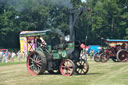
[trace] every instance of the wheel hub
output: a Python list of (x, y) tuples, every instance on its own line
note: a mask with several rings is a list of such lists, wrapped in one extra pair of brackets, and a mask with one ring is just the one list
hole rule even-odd
[(122, 55), (122, 57), (125, 57), (125, 55)]
[(74, 64), (71, 60), (67, 59), (66, 59), (62, 61), (60, 65), (60, 70), (61, 74), (65, 76), (69, 76), (72, 75), (72, 74), (74, 70)]
[(82, 69), (85, 67), (82, 65), (79, 67)]

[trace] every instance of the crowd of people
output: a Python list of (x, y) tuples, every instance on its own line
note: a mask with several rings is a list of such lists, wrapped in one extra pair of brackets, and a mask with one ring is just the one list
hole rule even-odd
[(13, 52), (5, 51), (7, 52), (2, 52), (1, 50), (0, 55), (0, 63), (12, 62), (19, 61), (20, 62), (21, 61), (25, 61), (27, 56), (28, 55), (24, 52), (20, 53), (22, 52), (19, 51), (16, 53), (12, 51)]

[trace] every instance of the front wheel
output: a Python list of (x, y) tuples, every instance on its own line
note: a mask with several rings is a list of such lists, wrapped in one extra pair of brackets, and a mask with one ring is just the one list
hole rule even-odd
[(82, 59), (79, 60), (75, 63), (76, 69), (75, 69), (77, 74), (83, 75), (87, 74), (88, 70), (89, 70), (89, 66), (87, 62), (88, 61), (86, 61)]
[(100, 62), (100, 54), (98, 53), (96, 53), (94, 57), (94, 61), (96, 62)]
[(65, 59), (64, 61), (63, 59), (60, 65), (60, 71), (62, 75), (67, 76), (71, 76), (73, 74), (75, 67), (74, 63), (69, 59)]
[(107, 62), (109, 58), (107, 54), (106, 53), (102, 53), (100, 56), (101, 63), (102, 62)]

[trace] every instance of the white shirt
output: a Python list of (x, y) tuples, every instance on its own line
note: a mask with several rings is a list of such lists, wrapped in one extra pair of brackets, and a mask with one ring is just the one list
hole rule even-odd
[(15, 54), (16, 53), (12, 53), (12, 58), (14, 58)]

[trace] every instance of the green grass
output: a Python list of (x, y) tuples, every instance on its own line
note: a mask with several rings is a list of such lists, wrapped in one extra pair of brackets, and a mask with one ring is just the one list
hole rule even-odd
[(23, 61), (21, 62), (12, 62), (4, 63), (0, 63), (0, 66), (6, 66), (18, 64), (25, 64), (27, 62)]
[(67, 77), (60, 75), (52, 75), (47, 73), (47, 72), (42, 75), (34, 76), (30, 75), (27, 70), (26, 65), (27, 64), (17, 64), (1, 66), (0, 69), (0, 85), (128, 85), (127, 83), (128, 81), (128, 63), (117, 63), (109, 61), (110, 62), (104, 63), (97, 63), (93, 61), (89, 61), (89, 65), (90, 67), (89, 71), (87, 75), (77, 75), (75, 74), (71, 76)]

